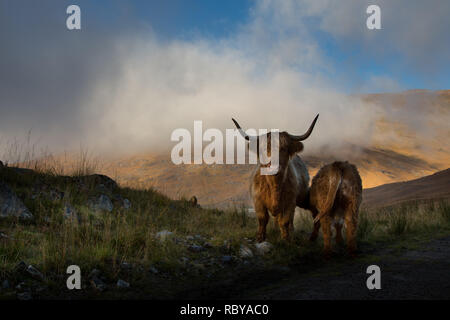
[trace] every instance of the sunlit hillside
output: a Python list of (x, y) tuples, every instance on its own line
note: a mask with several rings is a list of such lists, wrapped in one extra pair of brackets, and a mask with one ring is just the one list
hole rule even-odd
[[(347, 160), (357, 164), (362, 177), (364, 188), (374, 187), (382, 184), (418, 178), (450, 167), (450, 142), (448, 138), (450, 134), (450, 90), (434, 91), (413, 90), (400, 93), (384, 94), (372, 94), (363, 96), (363, 100), (370, 102), (379, 107), (378, 116), (370, 146), (360, 146), (349, 143), (343, 146), (338, 155), (325, 148), (313, 155), (306, 149), (301, 155), (306, 162), (312, 176), (324, 164), (336, 160)], [(142, 154), (106, 161), (103, 166), (103, 173), (115, 178), (123, 185), (146, 187), (151, 186), (172, 197), (178, 198), (196, 195), (202, 205), (221, 206), (240, 205), (248, 200), (248, 182), (254, 166), (246, 165), (174, 165), (170, 159), (170, 154), (168, 152), (161, 154)]]

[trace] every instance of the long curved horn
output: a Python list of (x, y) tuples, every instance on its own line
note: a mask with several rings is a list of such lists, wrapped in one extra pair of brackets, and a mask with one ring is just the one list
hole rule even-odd
[(312, 132), (317, 120), (319, 116), (319, 113), (314, 119), (308, 130), (305, 134), (301, 135), (289, 135), (290, 139), (297, 141), (302, 141), (308, 138)]
[(234, 118), (232, 118), (232, 120), (237, 128), (239, 132), (246, 140), (250, 140), (250, 136), (245, 133), (245, 132), (240, 126)]

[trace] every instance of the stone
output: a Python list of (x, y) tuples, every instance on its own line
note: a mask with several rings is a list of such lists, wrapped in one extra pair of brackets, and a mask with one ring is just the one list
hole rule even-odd
[(17, 296), (18, 300), (27, 301), (31, 300), (33, 299), (31, 293), (29, 292), (24, 292), (22, 293), (18, 293)]
[(120, 264), (120, 268), (124, 270), (130, 270), (132, 269), (132, 265), (130, 263), (126, 262), (123, 262)]
[(206, 268), (204, 264), (202, 263), (197, 263), (195, 262), (191, 264), (192, 266), (193, 267), (198, 270), (202, 271), (206, 270)]
[(29, 210), (17, 196), (13, 190), (9, 188), (10, 187), (0, 180), (0, 218), (17, 217), (21, 219), (28, 220), (33, 218), (33, 216)]
[(131, 208), (131, 204), (130, 200), (127, 199), (123, 199), (123, 208), (127, 210)]
[(226, 263), (224, 264), (231, 263), (233, 261), (233, 257), (229, 255), (225, 255), (221, 257), (221, 259), (222, 263)]
[(59, 201), (63, 199), (64, 197), (64, 192), (54, 190), (50, 190), (48, 194), (48, 198), (53, 201)]
[(194, 239), (198, 241), (203, 241), (204, 240), (203, 236), (196, 234), (198, 235), (194, 235)]
[(181, 261), (183, 264), (187, 264), (190, 260), (190, 259), (186, 257), (183, 257), (182, 256)]
[(241, 244), (239, 255), (243, 258), (249, 258), (253, 257), (253, 253), (251, 249), (249, 247), (242, 245)]
[(27, 267), (27, 265), (24, 261), (20, 261), (15, 267), (15, 270), (19, 272), (23, 272), (26, 271)]
[(205, 250), (205, 248), (203, 246), (197, 245), (194, 244), (194, 245), (189, 246), (188, 249), (193, 252), (200, 252)]
[(205, 248), (209, 249), (213, 247), (213, 245), (209, 242), (205, 242), (204, 245)]
[(151, 266), (149, 270), (151, 272), (154, 274), (158, 274), (159, 272), (157, 268), (153, 266)]
[(288, 267), (286, 266), (281, 266), (277, 267), (277, 270), (284, 273), (288, 273), (292, 270)]
[(44, 279), (44, 275), (37, 269), (34, 266), (30, 265), (29, 265), (26, 270), (30, 276), (31, 275), (34, 278), (39, 280), (43, 280)]
[(16, 285), (15, 289), (18, 290), (22, 290), (26, 288), (26, 286), (25, 282), (21, 282), (17, 285)]
[(81, 220), (75, 208), (74, 208), (69, 204), (65, 204), (65, 205), (63, 209), (64, 210), (63, 214), (65, 219), (73, 221), (78, 221), (79, 224), (81, 221)]
[(171, 232), (167, 230), (164, 230), (157, 233), (156, 233), (155, 237), (161, 241), (165, 241), (167, 240), (174, 235), (173, 232)]
[(112, 212), (113, 208), (113, 206), (112, 202), (109, 197), (103, 194), (101, 194), (101, 195), (97, 197), (90, 200), (88, 204), (89, 204), (90, 209), (97, 212), (99, 211), (103, 211)]
[[(90, 185), (97, 186), (98, 189), (102, 189), (105, 188), (109, 191), (112, 191), (118, 188), (118, 186), (116, 182), (112, 179), (107, 176), (98, 174), (95, 174), (91, 175), (83, 176), (76, 178), (76, 182), (81, 185)], [(99, 185), (103, 185), (99, 187), (98, 188)]]
[(222, 247), (225, 252), (230, 253), (231, 249), (231, 241), (227, 240), (226, 239), (223, 243)]
[(10, 284), (8, 280), (6, 278), (2, 283), (2, 289), (8, 289), (10, 288)]
[(272, 249), (273, 245), (270, 243), (266, 241), (263, 242), (255, 244), (255, 248), (256, 248), (258, 254), (263, 255), (268, 253)]
[(94, 268), (93, 271), (92, 269), (88, 276), (89, 279), (91, 279), (95, 277), (99, 277), (99, 276), (101, 272), (100, 270)]
[(127, 282), (121, 279), (119, 279), (117, 283), (117, 287), (120, 288), (129, 288), (130, 286), (131, 285)]
[(104, 291), (106, 288), (106, 284), (101, 280), (97, 277), (96, 276), (92, 278), (90, 282), (94, 289), (98, 290), (99, 291)]

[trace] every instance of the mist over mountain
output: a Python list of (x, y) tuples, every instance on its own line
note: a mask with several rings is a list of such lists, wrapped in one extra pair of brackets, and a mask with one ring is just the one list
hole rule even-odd
[[(313, 136), (304, 142), (305, 150), (299, 154), (307, 164), (311, 177), (322, 165), (338, 160), (347, 160), (357, 165), (361, 175), (364, 189), (388, 183), (415, 179), (450, 167), (450, 142), (447, 138), (450, 134), (450, 90), (435, 91), (419, 90), (412, 90), (399, 93), (365, 95), (359, 98), (374, 105), (378, 109), (377, 118), (370, 135), (361, 140), (369, 142), (359, 144), (338, 135), (328, 144), (313, 147), (318, 140), (313, 137), (321, 136), (323, 126), (318, 124), (329, 115), (321, 114)], [(250, 176), (255, 167), (251, 165), (222, 165), (218, 164), (208, 165), (174, 165), (170, 158), (170, 150), (164, 152), (142, 153), (105, 161), (104, 172), (114, 177), (122, 184), (137, 187), (152, 187), (174, 198), (197, 196), (201, 205), (218, 206), (249, 205), (249, 194), (248, 189)], [(344, 120), (340, 125), (344, 127), (350, 124)]]

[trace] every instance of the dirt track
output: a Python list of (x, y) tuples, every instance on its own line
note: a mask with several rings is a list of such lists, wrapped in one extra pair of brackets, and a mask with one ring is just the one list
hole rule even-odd
[[(410, 250), (403, 249), (399, 251), (385, 250), (371, 253), (370, 259), (359, 258), (350, 263), (340, 263), (317, 269), (312, 272), (300, 274), (294, 274), (284, 279), (256, 289), (246, 291), (238, 298), (245, 299), (450, 299), (450, 236), (438, 240), (434, 240), (421, 247), (420, 249)], [(366, 272), (366, 267), (372, 264), (377, 264), (381, 269), (381, 290), (367, 290), (366, 281), (369, 276)]]

